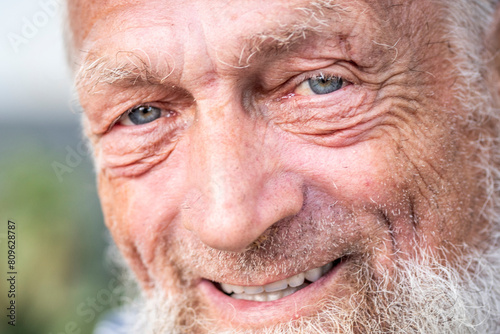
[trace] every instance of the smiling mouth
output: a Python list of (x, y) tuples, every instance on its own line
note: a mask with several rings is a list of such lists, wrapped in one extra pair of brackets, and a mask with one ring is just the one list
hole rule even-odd
[(323, 266), (306, 271), (287, 278), (264, 285), (256, 286), (241, 286), (222, 283), (218, 284), (218, 288), (231, 298), (259, 302), (266, 302), (275, 301), (290, 295), (300, 290), (317, 281), (324, 276), (340, 263), (342, 259), (338, 259)]

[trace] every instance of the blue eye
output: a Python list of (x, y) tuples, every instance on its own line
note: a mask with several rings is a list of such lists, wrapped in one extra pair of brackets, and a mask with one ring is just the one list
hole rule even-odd
[(132, 109), (126, 116), (124, 120), (124, 125), (127, 125), (128, 121), (132, 122), (133, 124), (138, 125), (149, 123), (161, 117), (162, 113), (161, 109), (155, 107), (149, 106), (140, 106)]
[(319, 95), (331, 93), (340, 89), (343, 87), (344, 83), (342, 78), (333, 76), (331, 77), (325, 77), (321, 76), (317, 77), (311, 78), (307, 81), (312, 92)]
[(303, 96), (325, 95), (329, 94), (341, 89), (350, 83), (346, 82), (342, 77), (331, 75), (325, 75), (321, 74), (302, 81), (296, 88), (294, 93)]

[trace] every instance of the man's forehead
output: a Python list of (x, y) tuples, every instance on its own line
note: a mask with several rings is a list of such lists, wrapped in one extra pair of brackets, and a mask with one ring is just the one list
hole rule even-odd
[[(237, 37), (242, 24), (246, 23), (245, 30), (252, 26), (257, 29), (261, 29), (262, 35), (271, 35), (285, 40), (291, 36), (286, 34), (291, 30), (286, 19), (296, 16), (295, 30), (300, 31), (300, 25), (319, 28), (326, 25), (325, 21), (337, 18), (339, 25), (348, 25), (352, 23), (348, 19), (356, 20), (357, 17), (369, 11), (377, 12), (379, 19), (385, 19), (385, 10), (381, 10), (383, 1), (370, 1), (322, 0), (312, 1), (298, 0), (264, 1), (260, 0), (242, 1), (184, 1), (154, 0), (146, 2), (138, 0), (100, 1), (87, 1), (75, 0), (69, 2), (69, 10), (74, 38), (73, 42), (77, 49), (85, 48), (83, 42), (87, 39), (96, 39), (124, 29), (128, 26), (143, 26), (153, 22), (158, 25), (168, 26), (177, 32), (183, 28), (192, 29), (192, 26), (198, 23), (208, 32), (215, 31), (232, 35)], [(107, 27), (95, 35), (90, 34), (98, 25)], [(273, 26), (273, 32), (280, 35), (272, 34), (264, 28), (268, 26)]]
[(82, 52), (77, 63), (84, 64), (107, 55), (113, 58), (122, 51), (138, 51), (146, 56), (148, 62), (160, 52), (169, 54), (171, 59), (181, 53), (195, 57), (204, 57), (191, 48), (210, 48), (219, 62), (238, 66), (245, 66), (249, 57), (256, 51), (260, 53), (278, 48), (286, 49), (298, 40), (303, 40), (310, 32), (344, 38), (357, 35), (361, 39), (372, 38), (382, 45), (394, 43), (388, 35), (379, 35), (378, 22), (386, 22), (386, 12), (374, 7), (378, 2), (367, 3), (359, 1), (335, 0), (306, 1), (302, 0), (264, 2), (260, 0), (246, 1), (198, 1), (174, 2), (162, 0), (153, 0), (146, 3), (134, 0), (100, 3), (93, 7), (92, 2), (80, 6), (81, 11), (73, 11), (73, 25), (76, 49)]
[(96, 22), (109, 14), (122, 8), (126, 8), (141, 2), (137, 0), (103, 0), (95, 1), (91, 0), (87, 1), (83, 0), (68, 0), (68, 13), (70, 21), (70, 27), (73, 33), (73, 43), (78, 48), (82, 47), (82, 42), (86, 39), (90, 31)]

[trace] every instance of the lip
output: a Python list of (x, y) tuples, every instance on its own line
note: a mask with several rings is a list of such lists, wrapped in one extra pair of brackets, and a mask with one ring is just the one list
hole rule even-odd
[(267, 326), (289, 321), (305, 316), (314, 314), (317, 310), (315, 306), (325, 297), (326, 293), (335, 295), (335, 287), (342, 276), (341, 272), (348, 260), (344, 258), (327, 273), (317, 281), (294, 293), (288, 296), (275, 301), (266, 302), (262, 302), (243, 300), (238, 300), (230, 297), (218, 289), (213, 282), (204, 279), (200, 281), (199, 288), (205, 298), (214, 318), (225, 324), (229, 323), (233, 326), (245, 328), (253, 328)]

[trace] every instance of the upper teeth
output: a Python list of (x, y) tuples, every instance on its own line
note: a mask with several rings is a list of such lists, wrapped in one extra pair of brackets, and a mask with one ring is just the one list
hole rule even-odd
[(333, 262), (326, 264), (326, 265), (303, 272), (288, 278), (261, 286), (241, 286), (222, 283), (220, 285), (223, 291), (231, 295), (232, 298), (259, 301), (271, 301), (279, 299), (289, 295), (308, 285), (305, 281), (314, 282), (316, 281), (332, 268)]

